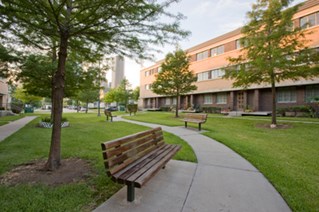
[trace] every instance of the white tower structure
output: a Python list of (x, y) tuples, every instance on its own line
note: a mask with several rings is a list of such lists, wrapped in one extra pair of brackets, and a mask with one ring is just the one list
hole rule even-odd
[(124, 58), (121, 56), (116, 56), (111, 59), (113, 59), (112, 64), (112, 68), (111, 66), (112, 73), (111, 88), (115, 88), (119, 86), (121, 82), (124, 78)]

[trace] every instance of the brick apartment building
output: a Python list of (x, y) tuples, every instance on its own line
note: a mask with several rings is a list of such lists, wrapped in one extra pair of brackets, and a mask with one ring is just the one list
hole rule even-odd
[[(191, 59), (190, 69), (197, 75), (198, 79), (196, 83), (197, 90), (180, 97), (180, 109), (185, 109), (191, 106), (198, 107), (215, 107), (237, 111), (242, 111), (247, 108), (256, 111), (271, 111), (271, 92), (270, 85), (266, 84), (258, 84), (251, 86), (247, 89), (233, 88), (232, 81), (220, 78), (224, 75), (223, 68), (227, 66), (229, 62), (227, 60), (228, 57), (237, 57), (240, 53), (240, 46), (239, 39), (242, 37), (240, 28), (195, 46), (186, 50)], [(319, 78), (314, 78), (310, 80), (293, 81), (287, 80), (276, 85), (277, 89), (277, 103), (278, 107), (294, 106), (304, 105), (315, 97), (319, 97)], [(155, 75), (160, 71), (160, 67), (162, 60), (153, 65), (140, 71), (140, 93), (141, 103), (143, 108), (154, 108), (167, 107), (176, 104), (176, 99), (171, 97), (166, 97), (155, 94), (150, 90), (151, 84), (155, 79)], [(314, 32), (306, 37), (311, 40), (308, 47), (315, 48), (319, 48), (319, 0), (309, 0), (299, 8), (298, 12), (294, 15), (293, 19), (295, 26), (302, 26), (305, 30)]]

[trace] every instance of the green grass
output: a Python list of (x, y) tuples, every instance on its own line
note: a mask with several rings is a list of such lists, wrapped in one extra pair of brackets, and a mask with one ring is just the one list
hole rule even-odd
[[(53, 187), (42, 185), (28, 185), (24, 184), (13, 186), (0, 185), (0, 199), (1, 211), (90, 211), (103, 202), (121, 188), (121, 185), (116, 184), (106, 176), (102, 158), (102, 153), (100, 143), (106, 141), (148, 129), (149, 128), (124, 122), (105, 122), (104, 115), (99, 117), (95, 114), (77, 114), (64, 114), (70, 122), (71, 126), (62, 130), (62, 140), (61, 147), (62, 153), (62, 158), (68, 158), (73, 157), (85, 159), (92, 165), (94, 174), (87, 180), (83, 182)], [(0, 143), (0, 176), (17, 165), (40, 159), (45, 160), (48, 156), (50, 141), (51, 129), (38, 128), (36, 125), (40, 118), (38, 118), (16, 133)], [(196, 157), (189, 145), (179, 138), (166, 132), (164, 135), (165, 140), (170, 143), (177, 143), (182, 145), (182, 150), (176, 154), (175, 159), (196, 162)]]
[(122, 117), (128, 119), (132, 120), (146, 122), (151, 123), (155, 123), (164, 125), (169, 126), (178, 126), (183, 125), (183, 122), (181, 121), (184, 114), (180, 114), (180, 117), (176, 118), (175, 117), (175, 113), (169, 112), (142, 112), (144, 113), (139, 112), (134, 116), (124, 116)]
[[(230, 147), (248, 160), (261, 171), (282, 195), (293, 211), (318, 211), (319, 207), (319, 130), (318, 119), (290, 118), (279, 118), (280, 122), (284, 124), (285, 120), (298, 122), (286, 122), (293, 127), (289, 129), (275, 129), (257, 128), (255, 124), (264, 123), (270, 123), (270, 117), (255, 117), (259, 120), (254, 120), (254, 117), (231, 118), (213, 115), (209, 115), (208, 122), (202, 125), (204, 130), (207, 130), (206, 135)], [(127, 117), (129, 119), (164, 124), (171, 126), (181, 125), (185, 124), (178, 119), (172, 118), (175, 114), (155, 112), (139, 113), (135, 116)], [(312, 121), (317, 123), (312, 124), (302, 123), (302, 121)]]
[(14, 121), (22, 118), (26, 116), (23, 115), (18, 115), (14, 116), (6, 116), (0, 117), (0, 126), (4, 125), (12, 121)]

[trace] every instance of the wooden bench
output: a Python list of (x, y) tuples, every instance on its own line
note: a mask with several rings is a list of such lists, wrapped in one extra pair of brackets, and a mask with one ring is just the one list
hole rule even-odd
[(104, 113), (106, 117), (106, 121), (108, 121), (109, 120), (109, 116), (110, 118), (111, 123), (113, 121), (113, 117), (117, 117), (113, 115), (112, 115), (111, 111), (109, 111), (105, 109), (104, 112)]
[(130, 117), (133, 112), (135, 116), (138, 109), (137, 105), (129, 105), (127, 107), (129, 114), (130, 112)]
[(201, 124), (206, 122), (207, 118), (207, 114), (190, 113), (187, 113), (184, 118), (183, 120), (185, 123), (185, 128), (187, 128), (187, 122), (198, 123), (199, 132), (201, 129)]
[(181, 146), (164, 143), (162, 129), (160, 128), (153, 129), (135, 134), (107, 142), (101, 144), (102, 148), (105, 167), (107, 171), (107, 175), (111, 176), (112, 180), (118, 183), (127, 185), (127, 201), (131, 202), (135, 199), (134, 188), (136, 187), (140, 188), (160, 170), (165, 167), (166, 163), (180, 150)]

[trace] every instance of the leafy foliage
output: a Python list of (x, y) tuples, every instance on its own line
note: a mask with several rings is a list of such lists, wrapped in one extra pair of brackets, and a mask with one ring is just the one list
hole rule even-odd
[(18, 87), (18, 89), (17, 87), (12, 95), (16, 100), (19, 100), (25, 104), (27, 104), (38, 105), (38, 101), (39, 103), (42, 99), (41, 97), (33, 95), (28, 94), (25, 90), (25, 89)]
[[(60, 165), (61, 133), (61, 123), (66, 71), (67, 57), (71, 49), (82, 57), (96, 59), (97, 55), (109, 54), (111, 53), (129, 56), (137, 58), (150, 58), (151, 54), (146, 50), (153, 50), (148, 46), (175, 42), (188, 35), (189, 33), (180, 29), (179, 25), (179, 21), (184, 17), (180, 14), (176, 15), (166, 12), (165, 9), (178, 0), (153, 1), (141, 0), (134, 0), (130, 1), (124, 0), (93, 0), (95, 1), (81, 0), (76, 1), (70, 0), (52, 0), (48, 1), (40, 0), (1, 0), (0, 9), (0, 37), (8, 42), (30, 46), (41, 50), (52, 51), (52, 61), (57, 60), (57, 68), (54, 73), (52, 86), (53, 116), (54, 121), (52, 133), (51, 145), (47, 167), (48, 169), (53, 170), (57, 169)], [(172, 21), (171, 23), (161, 23), (163, 16)]]
[[(189, 58), (183, 50), (177, 50), (173, 53), (166, 54), (165, 60), (161, 66), (162, 71), (156, 75), (156, 79), (152, 84), (151, 88), (153, 92), (160, 95), (173, 96), (177, 97), (178, 102), (178, 97), (181, 95), (197, 89), (197, 87), (192, 83), (196, 82), (197, 78), (193, 73), (193, 72), (189, 70)], [(178, 110), (179, 104), (177, 102), (176, 107), (176, 117), (178, 117)]]
[(9, 51), (6, 47), (1, 44), (0, 45), (0, 77), (6, 78), (8, 77), (10, 72), (9, 67), (9, 63), (17, 62), (18, 61), (18, 57), (11, 52), (13, 51)]
[(128, 104), (129, 100), (137, 101), (139, 97), (139, 87), (138, 87), (133, 90), (131, 89), (131, 85), (127, 79), (123, 79), (121, 82), (120, 86), (118, 88), (114, 88), (112, 89), (105, 95), (104, 100), (106, 103), (110, 103), (114, 102), (126, 105)]
[(233, 58), (229, 58), (230, 65), (226, 71), (225, 78), (235, 80), (233, 84), (236, 87), (247, 87), (253, 84), (258, 84), (265, 83), (270, 84), (272, 88), (273, 100), (272, 124), (276, 124), (276, 94), (275, 89), (276, 83), (289, 79), (294, 80), (298, 80), (304, 78), (310, 78), (319, 74), (318, 69), (313, 68), (318, 61), (318, 49), (309, 49), (305, 46), (310, 42), (305, 38), (306, 32), (299, 27), (293, 27), (292, 17), (298, 9), (298, 5), (293, 7), (287, 8), (291, 0), (284, 1), (278, 0), (269, 1), (259, 0), (252, 6), (252, 11), (247, 14), (249, 21), (242, 29), (243, 38), (241, 40), (242, 49), (239, 57)]

